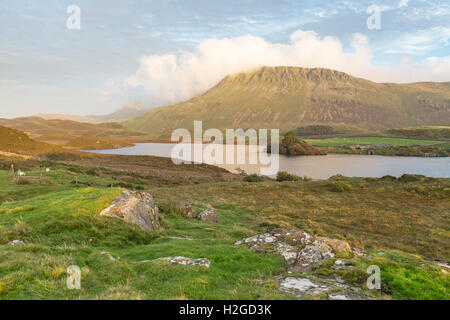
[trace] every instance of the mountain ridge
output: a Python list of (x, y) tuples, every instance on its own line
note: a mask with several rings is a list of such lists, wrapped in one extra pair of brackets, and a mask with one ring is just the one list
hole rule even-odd
[(79, 115), (64, 114), (54, 113), (44, 113), (36, 114), (35, 117), (43, 118), (45, 120), (68, 120), (86, 123), (92, 123), (97, 124), (107, 122), (119, 122), (128, 120), (141, 115), (149, 111), (140, 103), (135, 101), (126, 105), (111, 113), (104, 115), (85, 115), (87, 116)]
[(192, 128), (193, 120), (203, 120), (204, 128), (279, 128), (283, 130), (291, 130), (303, 125), (318, 124), (349, 124), (372, 130), (379, 130), (418, 125), (436, 125), (445, 124), (450, 121), (450, 82), (423, 82), (403, 84), (389, 83), (376, 83), (365, 79), (354, 77), (343, 72), (322, 68), (272, 67), (262, 67), (230, 75), (221, 80), (218, 84), (201, 95), (182, 103), (156, 108), (141, 116), (127, 121), (125, 124), (128, 128), (156, 134), (166, 135), (178, 128)]

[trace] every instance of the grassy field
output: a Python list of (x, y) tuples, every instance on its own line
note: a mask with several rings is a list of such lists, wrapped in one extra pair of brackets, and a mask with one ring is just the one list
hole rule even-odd
[[(128, 183), (126, 174), (122, 180), (113, 180), (107, 169), (75, 166), (80, 184), (72, 184), (74, 169), (66, 164), (39, 163), (42, 167), (51, 166), (51, 183), (12, 185), (7, 169), (0, 170), (0, 299), (294, 299), (298, 297), (278, 291), (278, 277), (286, 275), (286, 263), (279, 255), (255, 253), (245, 248), (233, 245), (236, 240), (279, 227), (296, 227), (315, 234), (348, 240), (352, 246), (368, 250), (368, 258), (353, 258), (354, 269), (335, 272), (348, 281), (363, 287), (367, 275), (365, 271), (368, 265), (378, 264), (382, 271), (383, 292), (366, 292), (371, 296), (382, 299), (449, 299), (450, 278), (426, 259), (450, 260), (450, 224), (448, 210), (450, 206), (450, 179), (436, 179), (408, 176), (401, 178), (370, 179), (337, 177), (323, 181), (295, 182), (280, 182), (265, 180), (258, 183), (234, 182), (211, 182), (188, 186), (136, 184), (150, 191), (160, 208), (163, 228), (159, 231), (145, 232), (134, 226), (115, 219), (100, 217), (99, 213), (122, 191), (118, 188), (107, 187), (112, 181)], [(216, 208), (221, 220), (217, 225), (183, 217), (172, 209), (180, 202), (194, 203), (194, 209), (198, 212), (210, 205)], [(195, 258), (206, 257), (211, 261), (211, 268), (174, 265), (159, 261), (143, 261), (178, 255)], [(74, 264), (80, 266), (82, 273), (82, 288), (79, 292), (66, 289), (66, 267)], [(29, 175), (41, 175), (42, 171), (35, 161), (27, 161), (21, 165)], [(313, 276), (329, 275), (330, 270), (325, 265), (314, 271)], [(6, 244), (13, 239), (22, 239), (27, 245), (15, 247)], [(117, 260), (111, 261), (102, 252), (109, 252)], [(195, 240), (182, 240), (190, 236)]]
[(338, 146), (361, 145), (366, 145), (387, 144), (397, 146), (424, 145), (426, 145), (439, 143), (439, 141), (429, 140), (406, 139), (402, 138), (380, 137), (347, 137), (343, 138), (319, 139), (306, 139), (307, 142), (315, 146)]

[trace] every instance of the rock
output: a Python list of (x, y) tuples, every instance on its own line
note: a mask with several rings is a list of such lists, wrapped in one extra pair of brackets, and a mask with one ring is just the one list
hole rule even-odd
[(328, 297), (331, 300), (372, 300), (374, 299), (365, 295), (360, 294), (353, 292), (339, 292), (337, 293), (329, 294)]
[(335, 253), (347, 252), (351, 253), (351, 246), (345, 241), (337, 239), (332, 239), (324, 237), (316, 237), (301, 230), (291, 229), (276, 229), (265, 233), (237, 241), (235, 245), (247, 245), (252, 251), (259, 252), (276, 252), (282, 255), (286, 261), (290, 263), (289, 270), (299, 272), (303, 272), (317, 267), (335, 257)]
[(288, 277), (281, 281), (280, 285), (279, 290), (283, 292), (295, 294), (300, 297), (305, 296), (310, 296), (315, 295), (329, 291), (332, 289), (330, 286), (320, 283), (311, 280), (306, 278), (300, 278)]
[(306, 246), (300, 251), (296, 259), (292, 265), (291, 264), (291, 269), (295, 271), (306, 271), (316, 267), (318, 267), (322, 264), (335, 257), (331, 247), (328, 246), (324, 243), (316, 240), (314, 243)]
[(102, 250), (101, 255), (105, 255), (110, 259), (108, 260), (115, 261), (116, 261), (116, 257), (115, 259), (110, 253), (103, 251)]
[(203, 220), (201, 221), (210, 222), (219, 222), (219, 217), (214, 208), (213, 209), (212, 207), (205, 210), (199, 214), (198, 213), (197, 218)]
[(155, 205), (152, 197), (149, 193), (141, 192), (124, 191), (120, 196), (113, 201), (111, 205), (100, 213), (101, 216), (105, 216), (118, 218), (128, 223), (132, 223), (137, 225), (142, 229), (148, 231), (158, 229), (160, 228), (158, 209)]
[(8, 245), (17, 246), (21, 246), (26, 244), (21, 240), (13, 240), (7, 244), (10, 244)]
[(189, 204), (185, 203), (183, 204), (181, 204), (176, 207), (177, 209), (178, 210), (187, 216), (187, 217), (192, 218), (196, 218), (196, 215), (192, 208), (193, 207)]
[(364, 252), (363, 250), (356, 248), (351, 248), (353, 256), (358, 257), (367, 257), (367, 256)]
[(349, 263), (347, 259), (337, 259), (334, 264), (335, 265), (331, 266), (331, 269), (336, 270), (344, 270), (355, 267), (353, 265)]
[(450, 272), (450, 264), (445, 262), (439, 261), (434, 262), (441, 268), (442, 273), (447, 274), (449, 274)]
[(341, 253), (347, 251), (351, 252), (351, 248), (347, 241), (336, 239), (332, 239), (324, 237), (317, 237), (316, 240), (330, 247), (334, 252)]
[(180, 237), (170, 236), (166, 238), (177, 240), (184, 240), (191, 241), (195, 240), (194, 238), (190, 236), (186, 237)]
[(202, 266), (208, 268), (210, 267), (210, 262), (208, 259), (204, 258), (192, 259), (194, 258), (189, 258), (181, 256), (176, 256), (178, 257), (169, 257), (159, 258), (155, 260), (163, 260), (168, 261), (173, 264), (189, 265), (194, 266)]

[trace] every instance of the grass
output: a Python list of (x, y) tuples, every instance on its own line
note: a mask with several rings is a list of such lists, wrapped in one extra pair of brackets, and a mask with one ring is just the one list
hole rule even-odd
[[(378, 264), (382, 271), (382, 292), (374, 296), (383, 299), (387, 293), (396, 299), (448, 299), (449, 278), (423, 258), (449, 261), (450, 251), (448, 209), (450, 205), (450, 179), (434, 179), (417, 176), (389, 177), (378, 179), (348, 178), (337, 176), (325, 181), (278, 182), (266, 179), (257, 183), (239, 182), (213, 182), (187, 186), (147, 187), (161, 208), (162, 230), (145, 233), (137, 227), (112, 218), (100, 217), (99, 213), (121, 192), (120, 188), (106, 187), (114, 175), (119, 181), (123, 177), (117, 172), (104, 169), (62, 164), (40, 163), (41, 169), (27, 162), (21, 167), (30, 175), (38, 175), (50, 164), (53, 184), (14, 185), (9, 180), (9, 171), (0, 170), (0, 183), (3, 202), (0, 206), (0, 299), (295, 299), (296, 297), (279, 291), (277, 277), (285, 275), (287, 265), (281, 256), (265, 253), (254, 253), (246, 248), (234, 245), (234, 241), (278, 227), (298, 228), (316, 234), (347, 240), (352, 246), (373, 251), (373, 255), (363, 259), (351, 259), (356, 268), (338, 272), (344, 278), (362, 287), (367, 276), (365, 272), (368, 265)], [(194, 203), (194, 209), (197, 213), (211, 205), (218, 211), (221, 222), (216, 224), (183, 217), (174, 209), (178, 203)], [(179, 255), (195, 258), (208, 258), (211, 262), (210, 268), (175, 265), (153, 259)], [(66, 267), (77, 264), (82, 270), (82, 289), (73, 291), (66, 288)], [(92, 183), (91, 187), (70, 184), (75, 173), (79, 180)], [(9, 246), (9, 242), (16, 239), (24, 240), (25, 246)], [(110, 253), (116, 260), (110, 261), (103, 251)], [(379, 250), (385, 250), (385, 255), (375, 254)], [(182, 240), (191, 237), (195, 240)]]
[[(71, 190), (50, 194), (2, 207), (8, 209), (18, 205), (22, 206), (31, 205), (37, 208), (31, 212), (16, 212), (1, 216), (2, 236), (0, 240), (2, 244), (19, 237), (28, 244), (23, 247), (3, 246), (0, 255), (0, 297), (5, 299), (40, 298), (54, 299), (71, 298), (87, 298), (180, 299), (272, 299), (289, 298), (289, 296), (278, 291), (274, 285), (273, 275), (283, 271), (284, 263), (281, 257), (260, 255), (233, 245), (235, 238), (249, 234), (242, 222), (234, 226), (230, 222), (240, 220), (245, 222), (247, 213), (223, 207), (218, 209), (225, 223), (221, 225), (212, 225), (179, 217), (170, 213), (165, 213), (166, 224), (171, 226), (165, 231), (149, 233), (115, 219), (101, 217), (97, 214), (121, 191), (117, 189), (104, 189), (86, 188), (75, 191)], [(210, 269), (172, 265), (162, 262), (141, 262), (161, 257), (183, 255), (191, 257), (208, 257), (212, 264)], [(72, 264), (80, 266), (83, 276), (81, 292), (75, 292), (65, 289), (65, 269)], [(166, 238), (171, 235), (187, 235), (204, 240), (186, 241)], [(112, 261), (101, 255), (101, 251), (107, 251), (120, 260)]]
[(381, 289), (382, 293), (391, 295), (393, 299), (410, 299), (427, 300), (441, 299), (450, 300), (450, 291), (448, 290), (450, 283), (450, 278), (447, 274), (443, 274), (439, 268), (423, 260), (419, 257), (401, 252), (396, 251), (378, 252), (374, 251), (370, 259), (353, 259), (350, 263), (354, 264), (355, 268), (344, 271), (337, 272), (342, 278), (350, 281), (365, 282), (367, 278), (367, 269), (371, 264), (380, 267), (382, 284)]
[(360, 145), (366, 145), (387, 144), (397, 146), (424, 145), (426, 145), (439, 143), (439, 141), (429, 140), (406, 139), (402, 138), (380, 137), (347, 137), (343, 138), (319, 139), (306, 139), (307, 142), (315, 146), (337, 146)]

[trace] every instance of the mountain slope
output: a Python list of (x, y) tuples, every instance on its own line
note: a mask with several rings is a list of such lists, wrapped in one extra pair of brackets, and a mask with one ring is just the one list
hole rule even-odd
[(34, 155), (47, 153), (54, 152), (66, 152), (64, 149), (58, 146), (36, 141), (30, 138), (26, 133), (16, 130), (0, 126), (0, 151), (28, 155)]
[(177, 128), (192, 128), (194, 120), (203, 120), (203, 128), (277, 128), (288, 130), (304, 125), (315, 124), (334, 124), (341, 123), (353, 125), (372, 130), (379, 130), (407, 126), (448, 124), (450, 120), (450, 82), (444, 83), (384, 84), (353, 77), (342, 72), (318, 68), (314, 69), (291, 67), (262, 67), (255, 70), (228, 76), (207, 92), (186, 102), (158, 108), (127, 122), (126, 126), (132, 129), (159, 134), (168, 134)]

